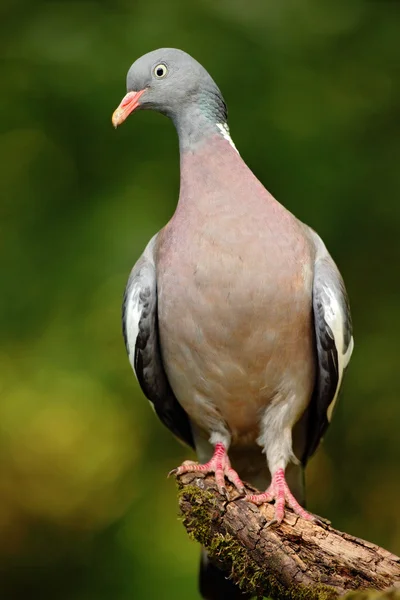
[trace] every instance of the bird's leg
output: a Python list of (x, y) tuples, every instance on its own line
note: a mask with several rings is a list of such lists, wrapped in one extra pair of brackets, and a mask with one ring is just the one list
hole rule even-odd
[(182, 465), (171, 471), (169, 475), (173, 474), (180, 475), (190, 472), (214, 473), (217, 486), (219, 491), (222, 495), (226, 495), (225, 480), (225, 476), (236, 488), (240, 494), (244, 494), (245, 490), (244, 486), (236, 471), (231, 466), (226, 447), (223, 443), (219, 442), (215, 444), (214, 453), (211, 459), (206, 464), (200, 464), (190, 461), (186, 461)]
[(268, 489), (264, 493), (253, 495), (248, 495), (244, 498), (253, 503), (258, 505), (275, 500), (275, 507), (274, 518), (268, 525), (279, 525), (282, 521), (284, 517), (285, 504), (289, 505), (296, 514), (306, 520), (313, 521), (317, 521), (316, 517), (301, 507), (291, 492), (285, 478), (285, 473), (283, 468), (279, 468), (275, 472), (272, 478), (271, 484)]

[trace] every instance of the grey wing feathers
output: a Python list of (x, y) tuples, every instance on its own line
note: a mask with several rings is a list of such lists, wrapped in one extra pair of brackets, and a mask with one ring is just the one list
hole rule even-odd
[(313, 291), (313, 306), (317, 359), (317, 372), (316, 383), (312, 399), (308, 410), (309, 416), (307, 440), (304, 462), (314, 453), (331, 420), (332, 414), (342, 383), (345, 370), (350, 360), (354, 344), (352, 334), (352, 324), (349, 304), (347, 295), (342, 278), (336, 266), (319, 237), (314, 233), (317, 247), (314, 276)]
[(122, 317), (124, 339), (130, 362), (143, 392), (153, 405), (156, 413), (162, 422), (169, 428), (172, 433), (188, 445), (194, 447), (193, 438), (189, 419), (186, 413), (177, 400), (169, 384), (162, 361), (158, 329), (156, 271), (153, 254), (156, 237), (155, 235), (147, 246), (143, 254), (134, 267), (129, 278), (124, 295)]

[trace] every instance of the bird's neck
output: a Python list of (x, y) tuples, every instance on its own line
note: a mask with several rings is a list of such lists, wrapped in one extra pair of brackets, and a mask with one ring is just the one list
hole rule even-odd
[(180, 149), (181, 154), (187, 152), (194, 152), (205, 143), (216, 135), (220, 136), (234, 145), (230, 137), (229, 130), (227, 123), (227, 112), (225, 103), (221, 95), (208, 90), (196, 96), (196, 100), (186, 105), (180, 107), (179, 114), (171, 115), (178, 133)]
[(197, 219), (206, 220), (217, 218), (221, 215), (229, 215), (246, 218), (249, 213), (257, 214), (261, 212), (270, 214), (272, 219), (278, 203), (259, 181), (239, 155), (228, 133), (215, 128), (210, 134), (188, 147), (181, 144), (180, 155), (180, 191), (178, 204), (175, 215), (184, 220), (189, 219), (193, 224)]
[(192, 215), (194, 219), (201, 215), (206, 218), (212, 218), (218, 214), (234, 211), (236, 213), (248, 210), (247, 206), (251, 199), (247, 201), (243, 194), (243, 177), (250, 186), (258, 184), (256, 179), (238, 153), (227, 131), (222, 131), (216, 128), (210, 135), (198, 142), (194, 147), (186, 148), (181, 145), (180, 156), (180, 192), (177, 213), (188, 217)]
[(181, 157), (182, 156), (187, 153), (195, 153), (200, 150), (204, 145), (208, 145), (215, 137), (225, 141), (237, 152), (236, 147), (230, 135), (229, 127), (225, 121), (217, 122), (212, 122), (206, 119), (199, 124), (189, 120), (188, 120), (184, 127), (179, 128), (177, 127), (179, 139), (179, 145)]

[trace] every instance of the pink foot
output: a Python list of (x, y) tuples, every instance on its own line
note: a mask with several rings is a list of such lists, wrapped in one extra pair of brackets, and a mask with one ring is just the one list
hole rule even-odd
[(258, 505), (275, 500), (275, 508), (274, 517), (267, 525), (279, 525), (284, 518), (285, 504), (288, 504), (296, 514), (306, 520), (315, 522), (319, 520), (310, 513), (303, 509), (294, 497), (290, 490), (285, 478), (284, 469), (280, 468), (274, 474), (270, 485), (264, 494), (248, 495), (244, 499)]
[(177, 468), (172, 470), (169, 474), (181, 475), (190, 472), (215, 473), (215, 478), (218, 489), (221, 494), (226, 496), (225, 477), (236, 487), (240, 494), (245, 494), (245, 489), (243, 484), (237, 473), (231, 466), (229, 458), (227, 454), (225, 446), (221, 443), (216, 443), (214, 453), (210, 461), (204, 464), (200, 464), (188, 461), (187, 461)]

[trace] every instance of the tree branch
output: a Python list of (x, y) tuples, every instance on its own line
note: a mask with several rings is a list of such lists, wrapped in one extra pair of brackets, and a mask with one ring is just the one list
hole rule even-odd
[[(332, 600), (351, 590), (384, 590), (400, 584), (400, 558), (373, 544), (336, 530), (327, 525), (323, 526), (305, 521), (288, 510), (281, 526), (277, 528), (265, 526), (273, 516), (273, 505), (265, 505), (258, 507), (239, 498), (233, 487), (228, 487), (229, 501), (218, 493), (213, 477), (190, 473), (177, 478), (179, 489), (179, 503), (183, 518), (183, 523), (189, 534), (206, 548), (213, 561), (244, 590), (260, 597), (267, 596), (288, 600)], [(390, 598), (400, 598), (400, 590), (390, 594)]]

